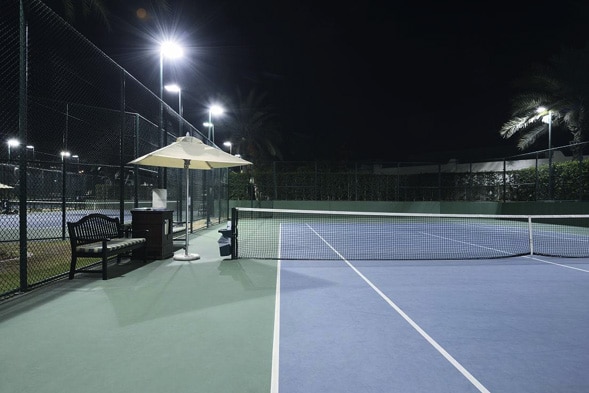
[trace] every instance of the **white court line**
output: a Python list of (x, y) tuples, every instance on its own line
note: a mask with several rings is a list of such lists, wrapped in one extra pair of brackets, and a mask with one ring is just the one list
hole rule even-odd
[(482, 393), (490, 393), (488, 389), (484, 386), (467, 370), (427, 333), (415, 322), (398, 306), (389, 298), (375, 285), (367, 278), (354, 266), (348, 261), (334, 248), (318, 233), (314, 229), (307, 225), (325, 244), (329, 247), (362, 279), (384, 300), (407, 322), (425, 339), (471, 383)]
[[(505, 251), (476, 244), (466, 242), (455, 239), (450, 238), (432, 234), (425, 232), (420, 232), (421, 234), (447, 240), (472, 246), (486, 249), (499, 252), (506, 254), (510, 254)], [(522, 256), (522, 257), (531, 259), (548, 264), (580, 271), (589, 273), (589, 270), (579, 268), (563, 264), (561, 264), (541, 259), (537, 257), (528, 255), (529, 256)]]
[(464, 244), (470, 246), (482, 248), (506, 254), (511, 254), (507, 252), (502, 250), (501, 250), (472, 243), (462, 241), (455, 239), (450, 238), (425, 232), (418, 232), (424, 235), (438, 238), (451, 241), (454, 242)]
[(274, 325), (273, 340), (272, 359), (271, 382), (271, 393), (278, 393), (279, 389), (279, 364), (280, 342), (280, 299), (281, 277), (281, 261), (280, 257), (281, 243), (281, 225), (279, 232), (278, 256), (277, 267), (276, 287), (275, 294), (275, 306)]
[(540, 262), (557, 266), (561, 267), (575, 270), (584, 272), (589, 273), (589, 270), (579, 268), (567, 265), (557, 263), (541, 259), (537, 257), (531, 256), (523, 256), (526, 258), (532, 259)]

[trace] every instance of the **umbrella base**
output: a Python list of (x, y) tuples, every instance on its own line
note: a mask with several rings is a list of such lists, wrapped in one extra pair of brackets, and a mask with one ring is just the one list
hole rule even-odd
[(189, 254), (183, 253), (181, 254), (175, 254), (173, 258), (175, 260), (188, 261), (192, 260), (196, 260), (200, 259), (200, 255), (196, 254)]

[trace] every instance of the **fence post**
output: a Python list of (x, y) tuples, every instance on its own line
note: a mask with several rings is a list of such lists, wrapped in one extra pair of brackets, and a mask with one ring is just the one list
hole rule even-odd
[(61, 208), (62, 218), (61, 222), (62, 226), (62, 240), (65, 240), (66, 236), (66, 158), (65, 154), (61, 154), (62, 166), (62, 183)]
[(442, 201), (442, 168), (440, 163), (438, 163), (438, 201)]
[[(135, 118), (133, 134), (134, 141), (133, 156), (134, 158), (138, 157), (139, 145), (139, 113), (134, 115)], [(139, 190), (139, 182), (138, 165), (134, 165), (134, 208), (139, 208), (139, 198), (138, 194)]]
[(125, 127), (126, 120), (125, 105), (126, 107), (125, 96), (125, 71), (121, 70), (120, 102), (121, 121), (120, 125), (119, 142), (120, 147), (119, 154), (119, 194), (119, 216), (120, 222), (124, 224), (125, 192), (125, 164), (124, 160), (125, 144), (124, 145), (126, 125)]
[(539, 182), (538, 161), (539, 157), (537, 152), (536, 154), (535, 165), (535, 193), (534, 198), (537, 202), (538, 198), (539, 188)]
[(274, 200), (275, 202), (278, 198), (278, 189), (277, 178), (276, 161), (273, 161), (272, 166), (272, 172), (274, 187)]
[[(23, 2), (20, 0), (19, 7), (19, 136), (26, 146), (27, 136), (27, 121), (28, 103), (27, 99), (28, 85), (28, 77), (27, 73), (28, 65), (28, 25)], [(19, 202), (19, 263), (20, 291), (28, 291), (27, 248), (27, 155), (25, 149), (25, 154), (20, 153), (19, 170), (20, 183)]]
[(504, 158), (503, 161), (503, 189), (502, 202), (506, 202), (506, 158)]

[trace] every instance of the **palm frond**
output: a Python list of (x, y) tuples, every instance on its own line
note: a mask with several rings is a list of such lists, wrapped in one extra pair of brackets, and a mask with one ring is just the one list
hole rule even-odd
[[(514, 117), (508, 121), (501, 127), (500, 134), (503, 138), (507, 139), (511, 137), (517, 133), (529, 127), (531, 123), (531, 119), (528, 115), (523, 117)], [(536, 117), (533, 117), (534, 121), (538, 121)]]
[(522, 135), (518, 141), (517, 145), (520, 150), (524, 150), (533, 144), (539, 137), (547, 132), (547, 127), (544, 125), (537, 125), (539, 126), (529, 128), (526, 133)]

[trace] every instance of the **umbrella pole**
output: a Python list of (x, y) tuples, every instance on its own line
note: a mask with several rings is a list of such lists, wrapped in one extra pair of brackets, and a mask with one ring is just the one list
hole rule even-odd
[(189, 202), (190, 198), (189, 193), (189, 170), (190, 160), (186, 159), (184, 161), (184, 166), (186, 182), (186, 212), (185, 223), (186, 227), (185, 232), (185, 250), (184, 254), (175, 254), (173, 258), (175, 260), (180, 260), (187, 261), (200, 259), (200, 256), (197, 254), (188, 254), (189, 242), (189, 238), (188, 234), (189, 228), (188, 222), (189, 212)]

